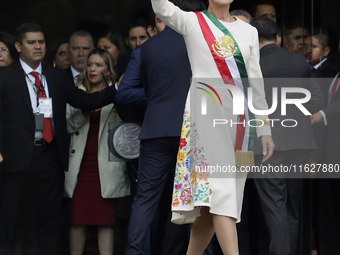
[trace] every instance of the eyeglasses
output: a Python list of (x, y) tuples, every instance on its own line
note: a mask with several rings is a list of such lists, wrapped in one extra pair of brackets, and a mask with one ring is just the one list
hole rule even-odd
[(9, 49), (5, 47), (1, 47), (3, 48), (0, 48), (0, 52), (8, 52), (9, 50)]
[(276, 13), (269, 13), (263, 12), (265, 13), (261, 13), (260, 16), (261, 17), (266, 17), (275, 18), (276, 17)]

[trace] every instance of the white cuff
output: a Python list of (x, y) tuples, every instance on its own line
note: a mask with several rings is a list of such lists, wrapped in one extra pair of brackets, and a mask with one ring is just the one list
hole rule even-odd
[(325, 126), (329, 125), (328, 124), (326, 116), (327, 115), (323, 112), (325, 111), (320, 110), (319, 112), (322, 114), (323, 120), (322, 121)]

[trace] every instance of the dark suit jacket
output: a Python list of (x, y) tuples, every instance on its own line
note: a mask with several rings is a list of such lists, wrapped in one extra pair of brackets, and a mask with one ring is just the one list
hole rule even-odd
[(318, 69), (314, 69), (311, 74), (312, 77), (317, 78), (334, 78), (338, 71), (338, 68), (337, 68), (331, 63), (329, 59), (326, 60), (326, 61), (322, 63)]
[(141, 81), (146, 93), (147, 101), (147, 107), (141, 132), (140, 139), (146, 139), (164, 137), (176, 137), (180, 136), (185, 103), (190, 84), (190, 80), (192, 75), (186, 48), (183, 36), (179, 34), (167, 26), (164, 31), (151, 38), (142, 45), (141, 50)]
[(65, 68), (65, 72), (66, 74), (68, 79), (72, 79), (73, 82), (73, 75), (71, 70), (71, 66), (69, 66), (66, 70)]
[(311, 77), (315, 78), (315, 79), (319, 85), (320, 88), (324, 97), (324, 106), (328, 105), (327, 104), (329, 87), (332, 81), (338, 72), (338, 70), (328, 59), (317, 69), (313, 69), (311, 73)]
[(124, 74), (128, 66), (131, 56), (132, 51), (133, 50), (129, 49), (124, 52), (119, 54), (116, 67), (117, 73), (118, 80), (123, 74)]
[[(315, 92), (311, 91), (312, 95), (312, 103), (310, 107), (306, 104), (304, 105), (309, 111), (314, 112), (322, 106), (322, 94), (315, 83), (311, 83), (308, 78), (311, 69), (305, 58), (301, 54), (292, 53), (285, 49), (280, 48), (274, 44), (270, 44), (261, 48), (260, 53), (260, 64), (264, 79), (266, 98), (270, 109), (272, 102), (272, 87), (278, 87), (278, 106), (275, 112), (269, 115), (269, 119), (295, 119), (299, 124), (295, 127), (283, 127), (280, 122), (275, 122), (272, 132), (272, 136), (275, 144), (275, 150), (279, 151), (283, 151), (301, 149), (315, 149), (316, 147), (314, 136), (310, 120), (310, 116), (306, 116), (294, 105), (287, 105), (287, 116), (281, 116), (280, 91), (282, 87), (301, 87), (311, 90), (310, 86), (313, 84), (313, 89), (318, 90)], [(262, 147), (259, 141), (255, 141), (255, 154), (262, 154)], [(301, 95), (294, 93), (289, 93), (287, 98), (299, 98)], [(293, 79), (276, 79), (278, 78), (295, 78)]]
[(119, 86), (116, 96), (116, 106), (118, 107), (119, 111), (118, 110), (119, 115), (124, 122), (133, 122), (142, 125), (146, 108), (146, 98), (144, 89), (140, 81), (140, 67), (141, 59), (140, 61), (141, 50), (142, 49), (138, 48), (131, 53), (131, 58), (125, 71), (124, 76)]
[[(0, 119), (1, 123), (0, 134), (0, 151), (4, 159), (0, 166), (0, 171), (13, 172), (24, 171), (28, 166), (32, 157), (34, 148), (35, 128), (35, 122), (24, 72), (19, 62), (17, 62), (0, 69), (0, 102), (1, 112)], [(69, 149), (69, 141), (66, 126), (66, 102), (77, 108), (89, 110), (97, 109), (114, 101), (115, 91), (114, 86), (110, 86), (101, 93), (88, 94), (81, 90), (75, 87), (73, 81), (67, 78), (65, 71), (56, 69), (43, 65), (43, 73), (47, 79), (49, 94), (52, 99), (53, 111), (54, 138), (56, 142), (60, 156), (61, 162), (66, 171), (68, 167)]]
[(140, 69), (141, 63), (141, 48), (138, 48), (131, 53), (131, 58), (123, 78), (120, 83), (116, 96), (116, 102), (121, 105), (142, 104), (146, 104), (146, 98), (145, 91), (141, 83), (141, 73)]
[(325, 146), (324, 155), (325, 163), (340, 164), (340, 159), (339, 155), (340, 149), (340, 137), (339, 133), (340, 127), (340, 89), (338, 89), (335, 95), (333, 102), (322, 109), (326, 116), (328, 124), (326, 127)]
[[(328, 58), (319, 68), (312, 71), (311, 76), (315, 79), (319, 86), (322, 92), (323, 96), (323, 100), (324, 104), (323, 107), (326, 107), (328, 103), (328, 98), (329, 88), (334, 78), (338, 72), (338, 69), (334, 66), (330, 62)], [(317, 149), (312, 156), (314, 160), (320, 163), (325, 161), (325, 152), (326, 128), (322, 122), (317, 124), (313, 125), (314, 132), (317, 144)]]

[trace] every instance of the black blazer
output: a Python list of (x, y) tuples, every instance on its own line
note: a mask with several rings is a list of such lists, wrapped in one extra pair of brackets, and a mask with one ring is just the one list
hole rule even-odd
[(125, 72), (127, 68), (131, 57), (132, 49), (129, 49), (119, 54), (117, 63), (116, 67), (117, 75), (117, 79), (119, 79)]
[(318, 69), (313, 69), (311, 76), (315, 78), (334, 78), (338, 71), (338, 68), (333, 65), (328, 58), (325, 62), (320, 65)]
[[(0, 151), (4, 159), (0, 166), (0, 170), (8, 172), (24, 171), (29, 165), (34, 149), (35, 127), (33, 112), (24, 72), (19, 62), (17, 62), (0, 69), (0, 104), (1, 110), (0, 119), (1, 123), (0, 134)], [(113, 85), (99, 93), (88, 94), (81, 90), (75, 87), (73, 81), (69, 79), (64, 70), (59, 70), (43, 65), (42, 69), (48, 84), (49, 94), (52, 99), (53, 111), (54, 139), (56, 139), (57, 148), (59, 152), (62, 165), (65, 170), (68, 170), (69, 147), (69, 142), (66, 125), (66, 102), (77, 108), (89, 110), (97, 109), (114, 101), (116, 91)]]
[(65, 72), (66, 74), (68, 79), (72, 79), (72, 80), (74, 84), (73, 75), (71, 70), (71, 66), (69, 66), (66, 70), (65, 68)]
[[(329, 88), (334, 78), (338, 72), (338, 69), (331, 63), (328, 58), (324, 63), (322, 63), (318, 69), (313, 69), (311, 76), (315, 79), (319, 86), (322, 92), (323, 96), (324, 107), (328, 106), (328, 98)], [(325, 158), (326, 144), (325, 142), (326, 138), (326, 128), (322, 122), (317, 124), (313, 125), (313, 127), (317, 144), (317, 150), (312, 154), (313, 160), (320, 162), (324, 162)]]
[(141, 50), (141, 82), (144, 87), (147, 98), (147, 107), (141, 132), (140, 139), (146, 139), (164, 137), (176, 137), (180, 136), (185, 103), (190, 85), (190, 80), (192, 75), (185, 43), (182, 35), (179, 34), (167, 26), (162, 32), (151, 38), (142, 45)]
[(325, 144), (324, 155), (325, 163), (340, 164), (340, 136), (339, 132), (340, 128), (340, 89), (338, 89), (335, 95), (333, 102), (325, 107), (323, 110), (326, 116), (328, 124), (326, 127)]
[(337, 68), (332, 64), (330, 62), (328, 58), (318, 69), (314, 69), (311, 73), (311, 77), (315, 78), (315, 79), (319, 85), (320, 88), (324, 97), (324, 106), (326, 106), (328, 101), (328, 93), (329, 87), (332, 81), (338, 72), (338, 68)]
[[(306, 116), (294, 105), (287, 105), (287, 116), (281, 116), (281, 96), (280, 91), (282, 87), (299, 87), (311, 90), (310, 86), (312, 84), (316, 91), (311, 91), (313, 100), (311, 107), (304, 105), (311, 113), (322, 107), (322, 95), (316, 83), (311, 83), (309, 77), (311, 69), (305, 58), (301, 55), (296, 53), (292, 53), (285, 49), (280, 48), (274, 44), (270, 44), (261, 48), (260, 53), (260, 65), (264, 79), (266, 99), (270, 108), (272, 104), (272, 87), (278, 87), (278, 106), (275, 112), (269, 115), (269, 119), (295, 119), (299, 124), (295, 127), (283, 127), (280, 122), (275, 122), (272, 132), (273, 140), (275, 144), (275, 150), (280, 151), (303, 149), (315, 149), (316, 145), (310, 120), (310, 116)], [(262, 147), (259, 141), (255, 140), (255, 154), (262, 154)], [(298, 93), (289, 93), (287, 98), (296, 98), (301, 97)], [(275, 79), (277, 78), (295, 78), (293, 79)]]

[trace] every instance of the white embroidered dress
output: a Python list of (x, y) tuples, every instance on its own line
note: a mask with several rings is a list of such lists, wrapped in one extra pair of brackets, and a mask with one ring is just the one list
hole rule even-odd
[[(237, 123), (237, 115), (233, 115), (233, 101), (229, 93), (222, 89), (217, 90), (224, 106), (208, 107), (206, 116), (202, 117), (201, 106), (201, 99), (205, 92), (197, 88), (197, 81), (216, 86), (224, 84), (211, 52), (203, 35), (196, 14), (192, 12), (184, 12), (167, 0), (152, 0), (152, 5), (155, 12), (163, 22), (184, 36), (187, 47), (193, 78), (186, 104), (175, 177), (172, 208), (173, 212), (173, 222), (180, 224), (193, 222), (200, 214), (199, 206), (208, 206), (213, 214), (228, 216), (240, 221), (240, 217), (246, 173), (239, 172), (239, 168), (234, 172), (215, 174), (193, 171), (197, 168), (204, 169), (210, 166), (227, 168), (235, 170), (235, 157), (236, 125), (220, 125), (214, 128), (212, 124), (213, 119), (222, 119)], [(249, 79), (250, 86), (253, 90), (253, 102), (255, 109), (261, 110), (268, 109), (264, 93), (262, 75), (259, 64), (259, 56), (258, 37), (256, 29), (242, 21), (238, 19), (231, 23), (220, 21), (230, 32), (239, 46), (244, 60), (247, 73), (249, 78), (259, 78), (257, 79)], [(269, 126), (256, 127), (257, 137), (271, 134)], [(222, 37), (223, 33), (205, 16), (207, 22), (212, 30), (213, 34)], [(255, 118), (263, 120), (269, 117), (256, 115)]]

